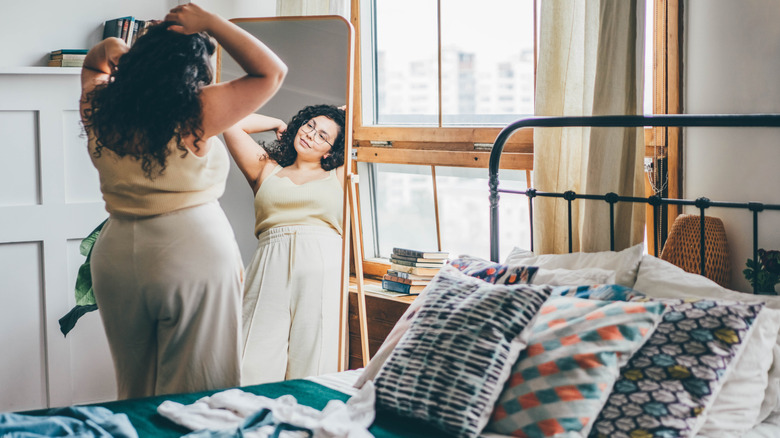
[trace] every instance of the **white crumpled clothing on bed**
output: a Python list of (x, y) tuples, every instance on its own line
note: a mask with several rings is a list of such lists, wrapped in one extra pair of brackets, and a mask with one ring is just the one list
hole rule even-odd
[[(208, 430), (237, 429), (242, 425), (247, 417), (263, 409), (270, 409), (276, 423), (286, 423), (311, 430), (314, 438), (333, 438), (337, 437), (360, 438), (374, 436), (367, 431), (375, 417), (375, 394), (373, 384), (365, 386), (345, 403), (339, 400), (331, 400), (322, 411), (298, 403), (293, 395), (286, 395), (274, 399), (245, 392), (239, 389), (230, 389), (202, 398), (190, 405), (185, 405), (171, 401), (165, 401), (158, 406), (157, 410), (159, 414), (182, 426), (192, 430)], [(259, 438), (269, 436), (274, 430), (274, 426), (264, 426), (261, 428), (242, 432), (245, 437)], [(286, 437), (309, 436), (300, 432), (285, 431), (279, 436)]]

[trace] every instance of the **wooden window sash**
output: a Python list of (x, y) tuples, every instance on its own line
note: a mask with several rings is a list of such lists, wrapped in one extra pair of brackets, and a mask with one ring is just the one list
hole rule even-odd
[[(682, 10), (683, 6), (681, 0), (654, 0), (654, 24), (653, 113), (658, 114), (680, 114), (682, 110)], [(652, 158), (656, 157), (666, 159), (666, 168), (662, 175), (657, 175), (657, 180), (666, 178), (667, 188), (663, 196), (671, 198), (680, 198), (682, 194), (682, 158), (681, 127), (657, 127), (648, 129), (645, 136), (646, 151), (644, 156)], [(667, 208), (665, 224), (659, 229), (654, 228), (654, 212), (652, 207), (648, 206), (646, 214), (648, 252), (653, 255), (657, 242), (663, 242), (674, 220), (681, 212), (681, 206), (672, 205)], [(646, 179), (646, 196), (654, 195), (649, 183)]]

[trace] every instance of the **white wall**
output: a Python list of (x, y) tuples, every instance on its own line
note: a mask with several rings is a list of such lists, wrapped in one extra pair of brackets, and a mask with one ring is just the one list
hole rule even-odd
[[(780, 13), (780, 3), (776, 0), (688, 0), (685, 5), (684, 44), (684, 107), (686, 113), (780, 113), (780, 26), (776, 23)], [(689, 199), (702, 196), (721, 201), (780, 203), (780, 129), (754, 128), (689, 129), (684, 140), (684, 196)], [(751, 290), (742, 273), (747, 258), (752, 256), (752, 215), (721, 209), (707, 214), (723, 218), (731, 248), (732, 286), (739, 290)], [(762, 213), (759, 223), (759, 247), (780, 249), (780, 212)]]
[[(182, 0), (139, 0), (128, 2), (88, 0), (48, 1), (1, 0), (0, 5), (0, 15), (3, 19), (3, 24), (0, 28), (0, 40), (3, 44), (3, 55), (0, 59), (0, 67), (42, 66), (47, 64), (49, 51), (65, 48), (89, 48), (101, 39), (103, 21), (130, 15), (140, 19), (162, 19), (168, 10), (180, 3), (186, 3)], [(275, 16), (276, 10), (276, 0), (201, 0), (196, 3), (226, 18)]]

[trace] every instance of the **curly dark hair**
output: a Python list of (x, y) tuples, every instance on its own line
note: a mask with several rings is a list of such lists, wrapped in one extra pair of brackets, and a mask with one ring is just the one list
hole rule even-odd
[(345, 146), (344, 142), (345, 120), (345, 111), (334, 106), (321, 104), (308, 106), (300, 110), (290, 121), (280, 140), (274, 141), (268, 144), (264, 142), (259, 143), (268, 153), (269, 157), (278, 163), (281, 167), (286, 167), (294, 163), (297, 157), (297, 153), (294, 147), (294, 139), (300, 127), (308, 121), (318, 116), (324, 116), (334, 121), (340, 128), (338, 135), (334, 141), (329, 155), (321, 160), (321, 167), (327, 171), (343, 166)]
[(104, 147), (122, 157), (129, 155), (140, 161), (146, 177), (153, 180), (155, 168), (159, 169), (158, 176), (165, 170), (167, 157), (173, 152), (168, 146), (170, 140), (176, 138), (177, 148), (184, 157), (188, 152), (181, 139), (192, 134), (195, 138), (195, 148), (202, 140), (202, 110), (199, 96), (202, 88), (212, 82), (213, 75), (210, 59), (215, 50), (215, 44), (205, 32), (187, 35), (167, 30), (171, 22), (163, 22), (149, 28), (120, 59), (117, 68), (111, 75), (107, 83), (98, 86), (85, 97), (92, 104), (83, 114), (85, 130), (92, 130), (96, 140), (95, 157), (99, 158)]

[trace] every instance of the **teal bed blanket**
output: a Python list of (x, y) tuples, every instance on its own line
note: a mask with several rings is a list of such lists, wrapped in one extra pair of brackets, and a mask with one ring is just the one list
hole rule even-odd
[[(104, 407), (116, 413), (126, 413), (140, 437), (179, 437), (191, 431), (174, 423), (157, 413), (157, 408), (164, 400), (171, 400), (185, 405), (193, 403), (203, 397), (223, 390), (169, 395), (100, 403), (89, 405)], [(297, 399), (298, 403), (322, 410), (331, 399), (345, 401), (349, 399), (348, 395), (308, 380), (291, 380), (260, 385), (249, 386), (238, 388), (244, 391), (270, 398), (277, 398), (286, 394), (291, 394)], [(369, 430), (376, 438), (412, 437), (417, 438), (443, 437), (444, 435), (426, 424), (395, 416), (385, 412), (378, 412), (376, 420)], [(46, 415), (51, 410), (40, 410), (25, 413), (36, 415)]]

